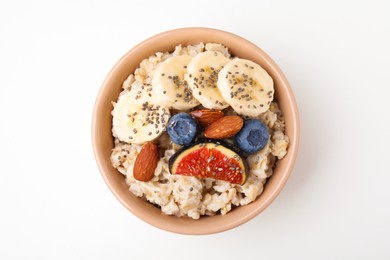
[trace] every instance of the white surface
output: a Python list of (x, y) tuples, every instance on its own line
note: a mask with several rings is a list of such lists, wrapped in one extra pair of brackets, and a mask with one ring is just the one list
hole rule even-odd
[[(389, 121), (390, 71), (390, 21), (388, 1), (325, 1), (321, 4), (312, 1), (239, 1), (229, 3), (207, 1), (186, 2), (182, 1), (153, 3), (149, 1), (0, 1), (0, 175), (0, 259), (185, 259), (202, 259), (207, 256), (217, 259), (390, 259), (390, 219)], [(93, 157), (90, 138), (90, 122), (95, 97), (104, 78), (116, 61), (133, 46), (148, 37), (165, 30), (188, 26), (201, 26), (218, 28), (238, 34), (256, 43), (274, 58), (285, 73), (294, 89), (300, 110), (302, 131), (301, 147), (296, 167), (284, 190), (269, 208), (253, 220), (233, 230), (210, 236), (182, 236), (159, 230), (134, 217), (112, 195), (101, 178)]]

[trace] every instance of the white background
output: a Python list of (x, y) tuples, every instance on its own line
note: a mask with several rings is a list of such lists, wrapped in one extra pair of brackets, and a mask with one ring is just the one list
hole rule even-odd
[[(390, 7), (388, 1), (270, 1), (170, 1), (0, 1), (0, 259), (298, 259), (390, 259), (390, 172), (389, 167), (390, 97)], [(241, 35), (263, 48), (280, 66), (291, 83), (299, 105), (302, 131), (300, 152), (295, 169), (284, 190), (270, 207), (250, 222), (227, 232), (205, 236), (184, 236), (162, 231), (143, 222), (127, 211), (112, 195), (103, 181), (94, 160), (91, 144), (91, 116), (95, 98), (102, 82), (113, 65), (125, 52), (141, 41), (157, 33), (171, 29), (191, 26), (213, 27)]]

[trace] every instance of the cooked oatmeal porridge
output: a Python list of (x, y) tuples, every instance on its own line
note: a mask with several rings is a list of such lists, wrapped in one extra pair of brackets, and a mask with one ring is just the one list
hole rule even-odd
[[(283, 116), (274, 97), (273, 82), (271, 77), (258, 65), (250, 61), (232, 57), (228, 49), (221, 44), (213, 43), (200, 43), (195, 45), (177, 46), (173, 52), (159, 52), (143, 60), (135, 71), (123, 83), (117, 102), (113, 103), (113, 134), (115, 146), (112, 151), (111, 158), (112, 165), (125, 176), (130, 192), (158, 206), (164, 213), (180, 217), (185, 216), (198, 220), (203, 215), (226, 214), (235, 207), (246, 205), (254, 201), (262, 192), (267, 179), (272, 175), (276, 162), (286, 156), (289, 140), (284, 133), (285, 124)], [(134, 171), (137, 166), (137, 157), (141, 160), (155, 160), (151, 176), (141, 180)], [(155, 159), (150, 159), (150, 153), (140, 154), (147, 142), (158, 148)], [(227, 127), (219, 128), (226, 123)]]

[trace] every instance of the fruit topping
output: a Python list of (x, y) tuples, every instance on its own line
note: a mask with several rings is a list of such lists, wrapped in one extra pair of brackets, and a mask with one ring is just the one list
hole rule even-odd
[(228, 138), (233, 136), (240, 131), (243, 125), (243, 119), (239, 116), (224, 116), (216, 121), (207, 128), (204, 133), (205, 137), (208, 138), (215, 139), (219, 139)]
[(153, 143), (151, 142), (147, 142), (149, 143), (144, 144), (140, 152), (137, 156), (134, 165), (133, 171), (133, 175), (136, 180), (145, 182), (149, 181), (153, 178), (155, 170), (157, 166), (159, 159), (158, 147)]
[(157, 139), (165, 130), (166, 125), (169, 119), (170, 115), (168, 107), (155, 104), (153, 100), (147, 95), (145, 89), (140, 88), (133, 88), (127, 93), (121, 96), (115, 105), (112, 113), (113, 117), (113, 131), (115, 136), (120, 140), (127, 143), (142, 144)]
[(210, 125), (216, 121), (224, 116), (224, 114), (223, 112), (219, 110), (201, 109), (199, 110), (195, 110), (190, 112), (190, 115), (196, 119), (203, 127), (206, 127)]
[(182, 148), (171, 157), (169, 161), (169, 167), (171, 174), (175, 174), (203, 178), (211, 178), (219, 180), (227, 181), (234, 184), (238, 184), (242, 185), (246, 180), (248, 171), (248, 167), (245, 160), (239, 156), (236, 152), (229, 148), (218, 143), (208, 142), (201, 142), (203, 143), (198, 143), (189, 147)]
[(197, 125), (196, 120), (186, 113), (178, 113), (171, 117), (171, 118), (168, 123), (167, 128), (167, 132), (169, 135), (171, 139), (175, 144), (187, 146), (191, 144), (195, 138), (196, 136), (197, 129)]
[(259, 115), (267, 110), (274, 97), (274, 86), (273, 81), (269, 74), (259, 65), (249, 60), (236, 58), (225, 65), (223, 69), (219, 72), (217, 86), (223, 98), (237, 113), (241, 115), (254, 117)]
[(264, 148), (268, 142), (269, 136), (268, 129), (266, 125), (262, 121), (254, 119), (244, 121), (244, 125), (239, 133), (235, 137), (236, 142), (241, 150), (247, 153), (254, 153)]
[(193, 96), (190, 88), (187, 82), (184, 78), (184, 76), (187, 72), (187, 66), (193, 57), (186, 55), (181, 55), (179, 56), (174, 56), (167, 59), (159, 64), (153, 75), (152, 85), (153, 95), (159, 98), (157, 98), (156, 102), (162, 105), (174, 108), (180, 110), (187, 110), (200, 104)]
[(192, 91), (192, 94), (196, 100), (198, 100), (205, 108), (221, 110), (229, 106), (224, 99), (221, 94), (217, 86), (218, 74), (225, 64), (231, 61), (221, 53), (216, 51), (206, 51), (196, 55), (188, 64), (187, 73), (185, 76), (185, 78), (189, 85)]

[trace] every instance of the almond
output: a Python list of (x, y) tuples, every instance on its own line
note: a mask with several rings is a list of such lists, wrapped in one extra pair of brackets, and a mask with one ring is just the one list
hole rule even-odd
[(205, 137), (215, 139), (221, 139), (231, 137), (238, 133), (241, 129), (243, 125), (243, 119), (239, 116), (224, 116), (213, 123), (206, 129), (204, 133)]
[(157, 166), (159, 159), (158, 147), (153, 143), (151, 142), (147, 142), (149, 143), (144, 144), (140, 152), (137, 156), (134, 165), (133, 171), (133, 175), (136, 180), (146, 182), (152, 179), (154, 175), (155, 170)]
[(224, 116), (224, 114), (223, 112), (218, 110), (200, 109), (201, 110), (195, 110), (190, 112), (190, 115), (196, 119), (202, 126), (206, 127), (210, 125), (216, 121)]

